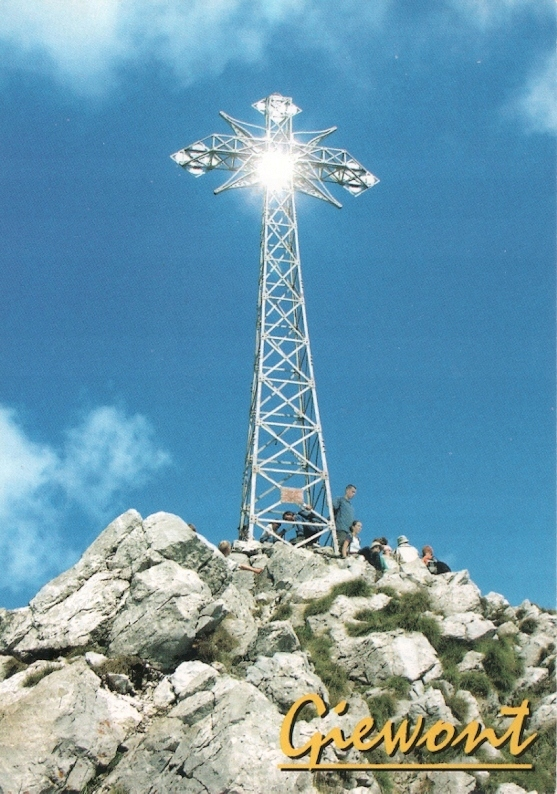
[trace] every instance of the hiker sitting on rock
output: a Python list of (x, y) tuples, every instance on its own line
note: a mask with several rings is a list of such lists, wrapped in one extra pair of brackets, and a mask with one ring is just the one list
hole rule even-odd
[(387, 543), (383, 547), (381, 554), (381, 567), (384, 572), (395, 572), (399, 570), (399, 566), (398, 562), (394, 558), (392, 549)]
[[(261, 542), (274, 543), (278, 541), (278, 538), (284, 538), (285, 535), (289, 527), (287, 526), (281, 529), (282, 522), (278, 521), (274, 521), (269, 524), (268, 529), (269, 531), (266, 530), (261, 537)], [(283, 514), (283, 518), (290, 514), (288, 513)]]
[(397, 547), (393, 555), (395, 560), (400, 564), (409, 563), (419, 558), (418, 550), (414, 547), (410, 545), (406, 535), (402, 535), (397, 538)]
[(422, 560), (430, 572), (435, 575), (451, 571), (450, 566), (434, 557), (433, 548), (429, 545), (425, 545), (422, 550)]
[(359, 535), (362, 529), (362, 521), (354, 520), (350, 526), (348, 535), (343, 539), (340, 551), (343, 558), (360, 554), (360, 544)]
[[(313, 523), (318, 519), (318, 515), (314, 512), (311, 504), (304, 504), (297, 514), (294, 518), (301, 522), (294, 526), (296, 535), (292, 542), (294, 544), (298, 544), (312, 537), (315, 533), (319, 531), (320, 527), (313, 526)], [(309, 543), (305, 544), (307, 546), (312, 546), (320, 541), (316, 538)]]
[(223, 554), (226, 559), (227, 564), (231, 570), (231, 571), (240, 570), (248, 571), (257, 574), (261, 574), (264, 568), (256, 568), (246, 564), (240, 563), (234, 560), (230, 559), (230, 556), (232, 548), (230, 542), (226, 540), (224, 540), (218, 543), (218, 550)]

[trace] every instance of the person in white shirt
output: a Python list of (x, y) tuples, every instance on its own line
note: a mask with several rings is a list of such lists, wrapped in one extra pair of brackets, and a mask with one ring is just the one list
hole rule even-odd
[(411, 545), (405, 535), (402, 535), (397, 538), (397, 547), (393, 555), (396, 561), (400, 564), (408, 563), (419, 558), (419, 554), (417, 549)]
[(362, 522), (356, 520), (350, 525), (348, 537), (343, 542), (341, 550), (341, 556), (345, 558), (348, 556), (358, 555), (360, 552), (360, 544), (359, 535), (362, 529)]

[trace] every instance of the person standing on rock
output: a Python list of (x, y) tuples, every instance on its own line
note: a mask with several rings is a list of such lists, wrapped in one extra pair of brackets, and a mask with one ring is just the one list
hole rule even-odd
[(397, 547), (393, 555), (396, 561), (400, 564), (409, 563), (419, 558), (418, 549), (410, 545), (406, 535), (402, 535), (397, 538)]
[(338, 543), (341, 554), (345, 540), (349, 538), (351, 526), (355, 520), (354, 511), (351, 501), (355, 494), (357, 489), (354, 485), (349, 484), (346, 487), (344, 496), (338, 497), (333, 500), (333, 510)]

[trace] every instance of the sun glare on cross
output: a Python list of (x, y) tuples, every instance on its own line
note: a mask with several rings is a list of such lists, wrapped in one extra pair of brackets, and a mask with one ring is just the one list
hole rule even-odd
[(269, 149), (261, 155), (256, 166), (258, 181), (267, 188), (274, 191), (278, 191), (286, 189), (291, 186), (294, 172), (294, 161), (292, 156), (285, 152), (275, 149)]

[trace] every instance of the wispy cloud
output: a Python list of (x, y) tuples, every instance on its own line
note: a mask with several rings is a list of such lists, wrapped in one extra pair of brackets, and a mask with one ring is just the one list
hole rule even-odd
[(554, 0), (446, 0), (447, 4), (453, 8), (462, 18), (478, 27), (486, 29), (504, 24), (514, 19), (523, 12), (538, 14), (554, 13)]
[(557, 59), (554, 53), (551, 53), (530, 76), (524, 88), (510, 109), (513, 114), (518, 116), (525, 121), (528, 129), (533, 132), (544, 133), (557, 133)]
[(37, 444), (26, 433), (15, 411), (0, 406), (0, 551), (3, 561), (4, 580), (0, 585), (16, 592), (21, 586), (41, 584), (48, 576), (61, 570), (75, 559), (76, 551), (68, 547), (63, 534), (64, 524), (77, 508), (86, 520), (98, 522), (112, 516), (117, 499), (144, 483), (169, 462), (169, 456), (156, 446), (150, 424), (141, 415), (127, 416), (115, 407), (101, 407), (92, 411), (76, 426), (67, 430), (61, 448)]
[[(94, 4), (78, 0), (2, 0), (0, 17), (0, 51), (4, 66), (46, 73), (83, 94), (103, 93), (115, 84), (124, 67), (163, 65), (184, 85), (198, 78), (220, 74), (230, 62), (257, 62), (265, 57), (271, 42), (283, 32), (292, 46), (323, 50), (351, 71), (363, 53), (380, 49), (380, 36), (391, 31), (396, 12), (396, 25), (401, 26), (400, 9), (394, 0), (342, 0), (242, 0), (97, 0)], [(406, 35), (419, 39), (435, 35), (436, 25), (453, 36), (474, 28), (487, 32), (522, 23), (524, 14), (547, 16), (554, 13), (554, 0), (443, 0), (408, 16)], [(539, 105), (544, 99), (531, 100)]]

